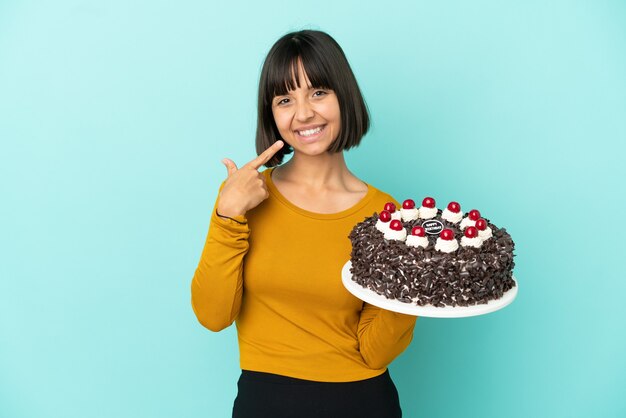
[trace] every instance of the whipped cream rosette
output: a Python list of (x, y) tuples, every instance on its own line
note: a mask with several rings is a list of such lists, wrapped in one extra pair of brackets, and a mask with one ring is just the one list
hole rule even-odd
[(479, 211), (475, 209), (472, 209), (465, 218), (461, 221), (460, 228), (464, 229), (469, 226), (475, 226), (475, 222), (481, 217), (481, 215)]
[(447, 207), (443, 211), (442, 218), (452, 223), (458, 223), (462, 220), (463, 216), (461, 211), (461, 207), (459, 203), (454, 201), (449, 203)]
[(423, 199), (422, 205), (419, 209), (419, 219), (432, 219), (437, 215), (437, 211), (435, 199), (431, 197), (427, 197)]
[(379, 215), (375, 226), (377, 230), (383, 233), (387, 231), (389, 229), (389, 225), (391, 220), (391, 215), (388, 211), (384, 210), (379, 214)]
[(411, 234), (407, 236), (406, 241), (406, 246), (416, 247), (427, 248), (429, 244), (429, 240), (426, 236), (425, 229), (420, 226), (416, 226), (412, 228)]
[(419, 215), (419, 210), (416, 208), (414, 200), (408, 199), (403, 202), (400, 212), (402, 216), (402, 220), (406, 222), (418, 219)]
[(478, 229), (474, 226), (469, 226), (464, 230), (464, 235), (461, 239), (461, 246), (465, 247), (469, 247), (480, 248), (482, 244), (483, 240), (479, 236)]
[(388, 211), (390, 213), (392, 221), (393, 220), (401, 220), (402, 216), (400, 212), (396, 210), (396, 205), (392, 202), (387, 202), (384, 206), (384, 210)]
[(404, 241), (407, 237), (407, 233), (400, 220), (391, 220), (389, 227), (384, 233), (384, 238), (389, 240), (393, 240)]
[(440, 235), (437, 239), (435, 246), (435, 250), (437, 250), (446, 253), (450, 253), (456, 251), (459, 247), (458, 241), (455, 238), (454, 232), (450, 229), (445, 229), (441, 231)]
[(484, 241), (492, 237), (493, 235), (493, 231), (488, 225), (485, 219), (481, 218), (476, 221), (476, 227), (478, 230), (478, 235), (481, 240)]

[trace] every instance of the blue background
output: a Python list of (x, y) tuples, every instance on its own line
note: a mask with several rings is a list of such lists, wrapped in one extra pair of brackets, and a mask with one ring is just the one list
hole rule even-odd
[(625, 282), (623, 249), (626, 118), (626, 4), (621, 1), (472, 1), (318, 2), (271, 1), (257, 2), (73, 1), (37, 2), (0, 1), (0, 417), (230, 417), (239, 370), (235, 327), (214, 334), (198, 325), (190, 305), (190, 283), (202, 249), (217, 188), (227, 172), (219, 160), (227, 156), (241, 165), (254, 157), (256, 89), (263, 58), (275, 40), (288, 31), (309, 28), (327, 30), (345, 50), (370, 108), (373, 124), (361, 147), (345, 155), (354, 174), (399, 198), (434, 196), (440, 204), (456, 199), (466, 208), (478, 207), (497, 225), (507, 227), (516, 242), (517, 301), (498, 313), (466, 319), (418, 319), (412, 344), (390, 367), (406, 417), (626, 417), (626, 403), (619, 395), (626, 386)]

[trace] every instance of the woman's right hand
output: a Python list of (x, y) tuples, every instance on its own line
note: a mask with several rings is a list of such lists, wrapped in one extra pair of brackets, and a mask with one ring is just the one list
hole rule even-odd
[(278, 140), (257, 157), (239, 169), (231, 159), (225, 158), (221, 161), (226, 167), (228, 172), (228, 176), (218, 198), (217, 211), (219, 215), (230, 217), (241, 215), (245, 215), (247, 211), (257, 206), (269, 196), (263, 175), (257, 170), (270, 159), (284, 144), (283, 140)]

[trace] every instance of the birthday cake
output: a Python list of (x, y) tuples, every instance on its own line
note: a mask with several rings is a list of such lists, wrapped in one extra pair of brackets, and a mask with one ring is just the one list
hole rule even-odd
[(458, 202), (450, 202), (444, 210), (437, 209), (434, 198), (426, 197), (418, 209), (412, 199), (406, 199), (399, 211), (393, 202), (387, 203), (381, 211), (356, 224), (348, 236), (352, 244), (350, 273), (354, 282), (387, 298), (421, 306), (430, 305), (437, 307), (458, 306), (463, 307), (485, 303), (499, 298), (516, 285), (512, 275), (514, 264), (514, 241), (504, 228), (499, 228), (474, 208), (464, 215)]

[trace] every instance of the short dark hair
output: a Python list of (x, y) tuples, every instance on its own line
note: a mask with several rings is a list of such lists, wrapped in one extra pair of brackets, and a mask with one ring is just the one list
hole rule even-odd
[[(275, 43), (268, 53), (261, 71), (258, 94), (258, 112), (256, 138), (256, 150), (258, 155), (281, 138), (272, 113), (272, 99), (278, 95), (283, 95), (299, 86), (298, 60), (300, 60), (313, 88), (333, 89), (339, 102), (341, 126), (337, 138), (329, 147), (328, 152), (338, 152), (357, 146), (369, 129), (370, 121), (368, 110), (354, 75), (343, 51), (337, 42), (325, 32), (314, 30), (303, 30), (286, 34)], [(264, 166), (271, 167), (282, 163), (284, 156), (294, 151), (291, 147), (286, 143)]]

